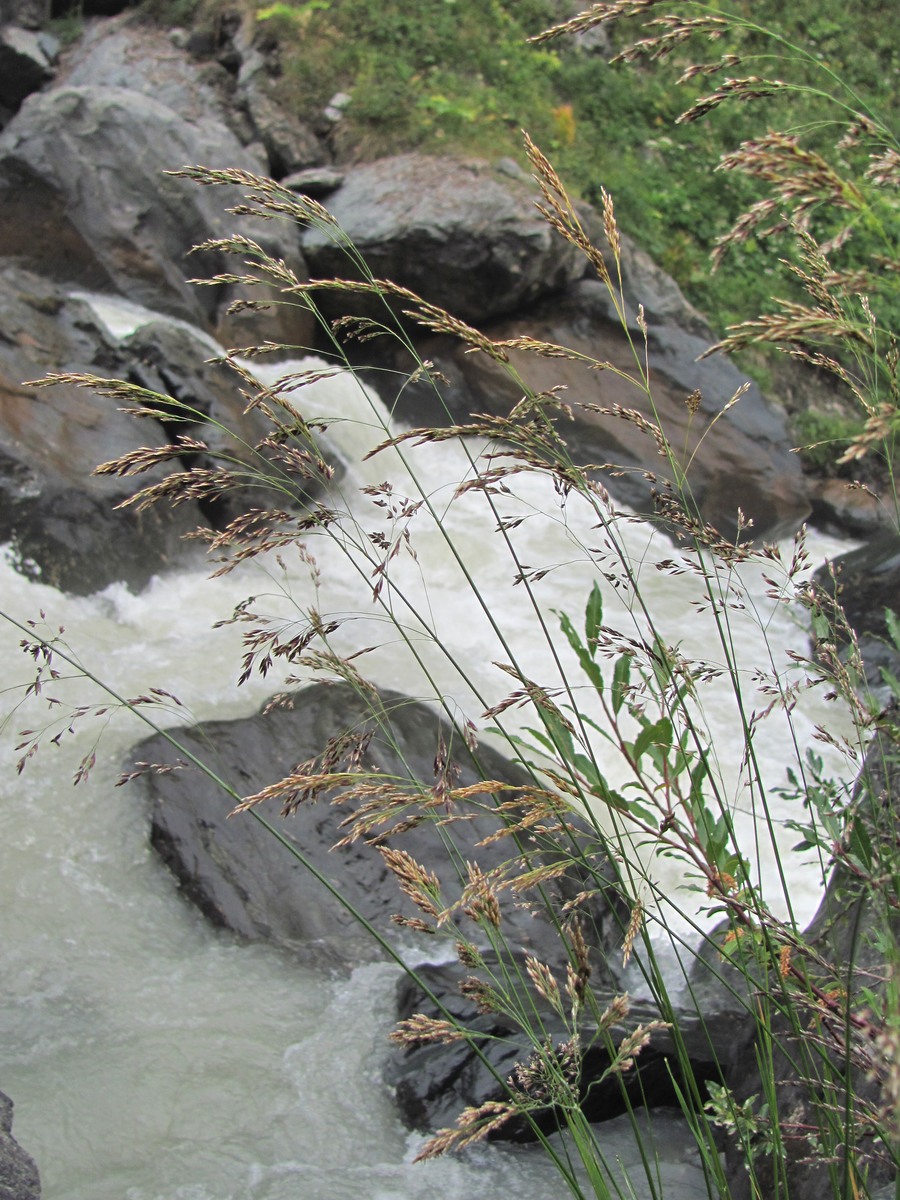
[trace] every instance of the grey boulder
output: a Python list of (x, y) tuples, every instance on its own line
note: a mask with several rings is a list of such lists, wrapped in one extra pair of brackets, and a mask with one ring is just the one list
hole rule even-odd
[[(513, 312), (565, 286), (584, 271), (579, 253), (548, 226), (535, 209), (536, 187), (524, 173), (514, 174), (482, 161), (404, 154), (349, 168), (340, 187), (330, 196), (327, 207), (377, 277), (392, 280), (464, 320), (477, 321)], [(346, 276), (353, 268), (342, 248), (323, 229), (311, 228), (303, 237), (304, 251), (313, 277)], [(323, 293), (322, 302), (329, 306), (330, 298)]]
[[(187, 282), (188, 276), (233, 269), (229, 256), (215, 252), (196, 265), (187, 256), (193, 247), (209, 238), (244, 232), (303, 273), (303, 262), (292, 230), (242, 223), (223, 211), (240, 198), (239, 188), (206, 188), (165, 173), (187, 165), (240, 168), (264, 175), (263, 164), (214, 116), (188, 121), (154, 98), (126, 88), (86, 85), (62, 87), (30, 97), (0, 136), (0, 245), (6, 258), (49, 277), (85, 288), (119, 293), (146, 306), (214, 330), (222, 323), (226, 306), (240, 293), (220, 285), (198, 288)], [(296, 341), (305, 340), (309, 325), (304, 310), (294, 308)]]

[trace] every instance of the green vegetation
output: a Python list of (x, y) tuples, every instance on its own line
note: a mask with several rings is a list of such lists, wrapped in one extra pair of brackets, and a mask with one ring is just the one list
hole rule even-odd
[[(256, 20), (278, 43), (283, 73), (282, 94), (300, 113), (318, 112), (339, 89), (353, 95), (338, 147), (343, 154), (367, 157), (409, 149), (453, 149), (476, 154), (521, 156), (521, 128), (550, 156), (574, 194), (598, 203), (602, 186), (615, 197), (620, 222), (679, 283), (719, 330), (769, 306), (783, 248), (770, 248), (754, 238), (735, 249), (727, 277), (710, 274), (709, 257), (717, 237), (761, 194), (757, 183), (714, 171), (720, 156), (766, 127), (796, 130), (816, 149), (828, 142), (835, 123), (828, 99), (812, 94), (774, 95), (758, 112), (739, 105), (722, 108), (702, 123), (676, 127), (675, 121), (707, 88), (705, 76), (677, 84), (690, 52), (676, 45), (662, 70), (608, 63), (626, 43), (622, 36), (597, 29), (577, 40), (531, 45), (525, 40), (567, 13), (568, 6), (546, 0), (503, 3), (498, 0), (311, 0), (294, 4), (279, 0), (256, 9)], [(777, 23), (788, 42), (795, 42), (853, 89), (864, 93), (873, 110), (891, 121), (900, 62), (890, 4), (845, 5), (833, 0), (802, 0), (786, 9), (772, 0), (742, 0), (730, 8), (742, 19), (765, 28)], [(715, 51), (742, 55), (741, 74), (769, 74), (774, 50), (760, 34), (731, 26)], [(789, 54), (792, 78), (812, 78), (813, 65), (801, 63), (789, 49), (778, 47), (779, 54)]]
[[(577, 37), (530, 44), (528, 38), (569, 15), (571, 6), (552, 0), (277, 0), (256, 6), (254, 17), (262, 43), (277, 49), (281, 101), (305, 117), (321, 111), (339, 90), (353, 97), (333, 138), (339, 158), (370, 158), (411, 149), (522, 159), (522, 128), (552, 159), (573, 195), (599, 205), (603, 188), (615, 198), (618, 221), (678, 283), (719, 334), (734, 323), (773, 310), (774, 293), (799, 302), (803, 285), (782, 270), (782, 256), (798, 261), (791, 235), (761, 236), (758, 228), (728, 246), (728, 272), (710, 270), (710, 255), (738, 218), (765, 195), (766, 180), (737, 170), (716, 170), (721, 158), (766, 129), (780, 129), (865, 188), (867, 207), (856, 214), (842, 260), (849, 272), (896, 259), (900, 234), (895, 197), (865, 185), (868, 146), (839, 145), (845, 112), (863, 107), (870, 120), (893, 123), (900, 61), (890, 2), (851, 6), (832, 0), (799, 0), (786, 9), (775, 0), (737, 0), (708, 54), (713, 62), (732, 55), (737, 65), (719, 73), (682, 78), (696, 51), (696, 39), (669, 43), (653, 60), (640, 55), (630, 65), (609, 62), (641, 32), (637, 23), (595, 26)], [(745, 103), (719, 105), (704, 121), (676, 124), (680, 115), (732, 70), (744, 77), (789, 75), (791, 87)], [(877, 282), (870, 271), (859, 287), (869, 295), (882, 329), (896, 329), (900, 320), (900, 275), (881, 271)], [(215, 26), (232, 7), (228, 0), (144, 0), (155, 20), (183, 22), (187, 5), (195, 4), (198, 20)], [(843, 230), (839, 208), (816, 203), (807, 214), (814, 237), (823, 242)], [(772, 376), (773, 366), (757, 355), (742, 362), (755, 377)], [(691, 5), (691, 12), (717, 16), (723, 4)], [(822, 458), (814, 452), (803, 459), (811, 470), (819, 469)], [(763, 30), (778, 25), (781, 40), (773, 45)], [(794, 429), (797, 443), (809, 440), (802, 420)], [(859, 422), (851, 403), (841, 417)]]

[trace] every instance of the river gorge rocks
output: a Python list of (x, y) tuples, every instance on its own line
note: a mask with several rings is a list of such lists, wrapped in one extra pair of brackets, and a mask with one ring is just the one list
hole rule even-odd
[[(302, 279), (345, 271), (346, 265), (321, 232), (226, 215), (234, 194), (164, 174), (191, 162), (283, 175), (302, 189), (304, 172), (358, 240), (377, 274), (390, 275), (499, 337), (529, 331), (630, 368), (625, 340), (601, 286), (587, 278), (578, 254), (543, 222), (534, 209), (535, 185), (518, 166), (407, 154), (366, 164), (334, 163), (327, 123), (275, 109), (269, 59), (241, 21), (225, 30), (227, 43), (202, 48), (124, 14), (109, 21), (88, 20), (81, 38), (62, 55), (53, 76), (25, 99), (0, 133), (0, 242), (4, 303), (20, 315), (0, 333), (0, 380), (12, 406), (0, 420), (1, 485), (7, 497), (0, 536), (13, 540), (22, 566), (70, 590), (90, 591), (118, 577), (135, 587), (176, 558), (185, 521), (156, 516), (127, 524), (121, 539), (93, 535), (102, 504), (122, 497), (75, 480), (90, 457), (79, 450), (66, 465), (65, 486), (43, 481), (55, 448), (43, 432), (52, 407), (59, 429), (71, 404), (76, 432), (90, 403), (69, 387), (30, 402), (22, 383), (54, 368), (135, 378), (126, 353), (97, 322), (78, 317), (77, 345), (60, 345), (52, 332), (57, 312), (65, 329), (80, 292), (89, 291), (137, 303), (234, 345), (269, 340), (316, 349), (318, 337), (306, 308), (294, 304), (227, 315), (231, 303), (262, 294), (232, 283), (198, 288), (185, 280), (235, 265), (220, 253), (187, 258), (192, 244), (238, 231), (258, 239)], [(700, 432), (710, 426), (703, 452), (691, 465), (691, 479), (705, 518), (732, 534), (739, 506), (753, 521), (756, 536), (774, 537), (794, 528), (809, 508), (797, 461), (787, 455), (782, 417), (754, 388), (725, 416), (718, 415), (741, 381), (727, 362), (694, 362), (712, 336), (669, 278), (626, 239), (622, 250), (625, 295), (632, 332), (640, 302), (651, 320), (650, 351), (654, 385), (673, 441), (690, 455)], [(528, 381), (537, 388), (564, 383), (579, 419), (566, 432), (574, 458), (619, 467), (611, 482), (614, 495), (646, 511), (652, 486), (644, 476), (662, 466), (655, 445), (624, 420), (578, 411), (577, 401), (640, 407), (642, 396), (609, 373), (579, 372), (572, 363), (542, 358), (528, 363)], [(520, 399), (513, 384), (486, 360), (420, 334), (419, 344), (451, 378), (447, 399), (455, 415), (502, 410)], [(703, 405), (688, 430), (686, 398), (696, 387)], [(107, 438), (128, 449), (124, 425), (109, 417), (117, 436)], [(418, 397), (412, 390), (404, 417), (416, 424)], [(585, 208), (582, 219), (601, 237), (602, 221)], [(207, 347), (198, 352), (196, 378), (203, 376)], [(379, 361), (380, 347), (373, 342), (369, 362)]]
[(13, 1101), (0, 1091), (0, 1200), (39, 1200), (41, 1193), (39, 1174), (36, 1166), (29, 1154), (21, 1147), (12, 1134), (13, 1112)]

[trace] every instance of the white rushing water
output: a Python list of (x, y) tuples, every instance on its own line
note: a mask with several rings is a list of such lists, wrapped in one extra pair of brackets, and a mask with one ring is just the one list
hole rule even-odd
[[(361, 965), (348, 979), (310, 969), (269, 948), (243, 945), (212, 929), (180, 897), (147, 846), (145, 814), (134, 793), (112, 786), (129, 747), (144, 734), (131, 717), (115, 715), (104, 732), (91, 780), (73, 790), (69, 782), (105, 718), (43, 747), (20, 776), (14, 772), (16, 734), (54, 717), (33, 701), (9, 718), (0, 743), (0, 1043), (4, 1048), (0, 1086), (16, 1100), (15, 1133), (40, 1164), (47, 1200), (357, 1200), (413, 1200), (418, 1197), (549, 1200), (562, 1194), (554, 1170), (537, 1151), (480, 1147), (461, 1159), (411, 1164), (421, 1138), (404, 1130), (379, 1079), (397, 970), (387, 965)], [(126, 696), (158, 686), (177, 694), (196, 720), (248, 715), (279, 686), (277, 678), (254, 679), (238, 692), (239, 627), (211, 628), (250, 593), (259, 609), (285, 612), (316, 602), (324, 615), (362, 613), (338, 635), (342, 648), (379, 647), (357, 663), (376, 682), (419, 696), (422, 676), (367, 598), (372, 584), (350, 570), (338, 546), (313, 545), (323, 581), (315, 598), (306, 565), (288, 556), (284, 574), (274, 561), (210, 581), (203, 566), (174, 571), (135, 596), (119, 585), (79, 600), (23, 578), (0, 560), (0, 606), (24, 621), (45, 613), (92, 669)], [(435, 525), (421, 514), (411, 527), (417, 559), (401, 554), (391, 567), (400, 585), (414, 593), (469, 678), (464, 682), (448, 660), (419, 643), (443, 691), (471, 719), (510, 690), (510, 679), (491, 664), (508, 657), (469, 595)], [(414, 466), (455, 537), (525, 671), (545, 682), (551, 667), (522, 587), (512, 587), (510, 562), (498, 552), (493, 520), (478, 493), (449, 505), (466, 465), (461, 448), (449, 444), (415, 451)], [(503, 503), (503, 511), (528, 517), (515, 534), (523, 562), (556, 568), (536, 586), (542, 605), (580, 616), (594, 575), (577, 549), (598, 539), (587, 513), (563, 512), (551, 488), (531, 478)], [(666, 640), (690, 653), (711, 655), (709, 632), (691, 605), (698, 582), (657, 572), (652, 563), (673, 553), (665, 538), (635, 523), (624, 531), (643, 589), (663, 621)], [(378, 420), (352, 380), (324, 380), (302, 396), (332, 418), (328, 436), (348, 454), (379, 439)], [(652, 1135), (665, 1166), (665, 1200), (705, 1195), (701, 1174), (675, 1120), (654, 1119)], [(728, 760), (733, 711), (724, 693), (709, 705), (713, 738), (738, 812), (743, 804), (739, 763)], [(14, 628), (0, 626), (6, 713), (30, 676)], [(758, 751), (779, 784), (787, 758), (785, 728), (774, 723), (760, 729)], [(603, 1127), (610, 1159), (635, 1164), (638, 1155), (625, 1120)], [(746, 671), (763, 662), (758, 622), (735, 613)], [(775, 646), (804, 644), (786, 615), (769, 603), (763, 622)], [(813, 873), (794, 872), (799, 919), (809, 916), (817, 900)], [(379, 458), (344, 480), (345, 493), (383, 480), (388, 466)], [(383, 526), (381, 510), (357, 493), (353, 508), (370, 528)], [(826, 713), (812, 708), (794, 714), (802, 743)], [(843, 548), (824, 538), (810, 544), (818, 560)], [(746, 580), (756, 604), (767, 604), (760, 578)], [(634, 1172), (635, 1195), (648, 1194), (640, 1171)], [(402, 468), (393, 475), (398, 493), (409, 485)], [(71, 698), (87, 699), (79, 682)]]

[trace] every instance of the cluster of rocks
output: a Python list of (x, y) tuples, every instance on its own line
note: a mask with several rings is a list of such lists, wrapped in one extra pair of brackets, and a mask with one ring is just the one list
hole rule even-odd
[[(422, 918), (369, 840), (340, 844), (357, 805), (338, 789), (298, 803), (287, 817), (271, 802), (259, 810), (267, 826), (245, 814), (228, 819), (233, 803), (212, 778), (186, 763), (197, 755), (239, 796), (252, 794), (317, 756), (348, 729), (368, 738), (358, 769), (429, 791), (441, 782), (435, 747), (450, 748), (440, 759), (455, 762), (458, 787), (472, 788), (471, 809), (444, 804), (439, 816), (453, 815), (453, 855), (446, 852), (433, 822), (406, 829), (404, 809), (377, 830), (378, 846), (403, 850), (438, 880), (445, 903), (460, 896), (468, 861), (489, 875), (519, 852), (509, 837), (484, 844), (502, 825), (489, 794), (475, 791), (482, 779), (527, 783), (523, 770), (487, 746), (469, 746), (458, 731), (426, 706), (389, 691), (364, 698), (347, 684), (315, 684), (248, 719), (207, 723), (196, 729), (154, 736), (133, 749), (133, 759), (157, 768), (143, 772), (141, 786), (149, 804), (153, 844), (173, 872), (184, 895), (214, 922), (250, 940), (271, 942), (308, 961), (348, 970), (380, 950), (371, 932), (396, 945), (393, 915)], [(478, 943), (482, 966), (454, 955), (455, 925), (434, 937), (431, 965), (419, 965), (398, 983), (396, 1018), (452, 1016), (477, 1034), (472, 1040), (397, 1048), (384, 1074), (410, 1127), (430, 1132), (453, 1125), (462, 1108), (504, 1098), (503, 1083), (534, 1049), (521, 1025), (489, 1006), (481, 1009), (460, 984), (466, 976), (502, 978), (507, 970), (526, 972), (525, 955), (533, 955), (564, 981), (570, 956), (551, 917), (577, 895), (592, 968), (591, 986), (601, 1006), (630, 987), (638, 992), (627, 1018), (610, 1028), (615, 1043), (637, 1024), (660, 1020), (660, 1009), (650, 995), (640, 996), (640, 968), (619, 969), (629, 912), (616, 890), (615, 873), (588, 826), (569, 813), (565, 840), (576, 852), (565, 875), (544, 882), (550, 905), (524, 904), (508, 892), (500, 893), (501, 930), (510, 956), (500, 970), (495, 950), (461, 913), (456, 919), (467, 938)], [(628, 1073), (606, 1076), (611, 1058), (601, 1043), (588, 1048), (580, 1065), (579, 1086), (584, 1112), (590, 1121), (610, 1120), (633, 1106), (679, 1106), (679, 1095), (703, 1094), (706, 1082), (728, 1083), (741, 1103), (760, 1093), (752, 984), (722, 957), (714, 936), (687, 967), (681, 996), (674, 976), (665, 1016), (678, 1032), (680, 1055), (668, 1028), (657, 1028)], [(826, 962), (846, 964), (842, 978), (855, 971), (851, 986), (869, 986), (884, 970), (877, 947), (860, 952), (857, 936), (874, 917), (870, 890), (851, 869), (839, 867), (805, 936)], [(888, 800), (897, 780), (896, 751), (888, 724), (861, 771), (856, 791), (857, 822), (864, 823), (874, 848), (895, 838)], [(793, 1033), (789, 1015), (775, 1013), (778, 1061), (775, 1074), (779, 1106), (799, 1128), (815, 1129), (820, 1099), (791, 1050)], [(794, 1138), (779, 1169), (788, 1171), (791, 1195), (816, 1200), (829, 1185), (829, 1163), (811, 1161), (809, 1143)], [(534, 1141), (535, 1125), (547, 1134), (557, 1129), (557, 1116), (550, 1104), (533, 1114), (534, 1123), (516, 1117), (494, 1135), (513, 1141)], [(729, 1195), (750, 1198), (750, 1182), (742, 1142), (725, 1141)], [(560, 1048), (569, 1034), (552, 1006), (534, 991), (532, 1020)], [(562, 840), (532, 840), (529, 868), (557, 863)], [(878, 1104), (880, 1086), (855, 1065), (852, 1086), (856, 1099)], [(891, 1164), (873, 1153), (867, 1176), (873, 1189), (892, 1180)], [(839, 1038), (831, 1050), (836, 1077), (842, 1076)], [(769, 1167), (762, 1155), (755, 1176), (765, 1184)], [(419, 933), (416, 961), (428, 955)]]
[[(238, 195), (227, 187), (206, 188), (164, 172), (193, 163), (279, 177), (289, 187), (322, 196), (378, 274), (392, 279), (495, 335), (555, 338), (618, 368), (632, 366), (628, 341), (600, 284), (586, 277), (584, 261), (535, 212), (535, 183), (511, 160), (493, 164), (405, 155), (365, 164), (335, 164), (332, 132), (347, 96), (307, 121), (276, 106), (268, 53), (243, 20), (223, 20), (214, 35), (169, 34), (126, 15), (86, 21), (83, 34), (25, 94), (9, 101), (0, 143), (0, 303), (4, 318), (0, 358), (0, 538), (11, 542), (22, 568), (70, 591), (92, 591), (119, 577), (138, 587), (179, 554), (179, 535), (190, 522), (215, 522), (215, 514), (184, 510), (177, 519), (113, 511), (126, 485), (89, 477), (95, 463), (172, 434), (172, 429), (133, 427), (106, 401), (67, 384), (39, 393), (22, 384), (49, 371), (84, 372), (142, 382), (146, 377), (198, 409), (200, 424), (235, 385), (201, 363), (211, 355), (203, 333), (227, 345), (271, 341), (311, 349), (320, 335), (305, 308), (293, 304), (229, 316), (229, 307), (249, 294), (239, 283), (196, 288), (185, 280), (192, 273), (215, 274), (233, 265), (219, 252), (188, 262), (194, 244), (239, 232), (252, 236), (303, 280), (348, 272), (342, 252), (321, 230), (233, 217), (223, 211)], [(705, 453), (692, 468), (693, 488), (705, 517), (731, 533), (739, 506), (765, 537), (791, 531), (809, 510), (807, 491), (778, 412), (753, 387), (725, 420), (712, 425)], [(728, 361), (695, 362), (712, 335), (675, 286), (638, 248), (625, 241), (622, 269), (632, 331), (639, 301), (651, 322), (650, 362), (659, 417), (686, 452), (743, 381)], [(627, 421), (577, 409), (569, 440), (578, 461), (618, 466), (617, 495), (641, 509), (651, 507), (649, 473), (665, 474), (654, 443)], [(454, 415), (498, 410), (520, 399), (508, 377), (483, 356), (468, 355), (449, 339), (419, 336), (421, 347), (451, 379), (447, 402)], [(535, 388), (564, 383), (574, 401), (647, 410), (647, 396), (611, 372), (587, 372), (571, 362), (545, 359), (519, 363)], [(193, 337), (181, 326), (177, 373), (157, 335), (124, 341), (111, 333), (84, 293), (123, 298), (198, 331)], [(62, 420), (68, 428), (65, 456), (47, 430)], [(697, 389), (703, 398), (688, 430), (685, 398)], [(22, 9), (12, 31), (38, 19)], [(601, 223), (586, 209), (583, 218), (602, 237)], [(255, 440), (232, 413), (245, 442)]]

